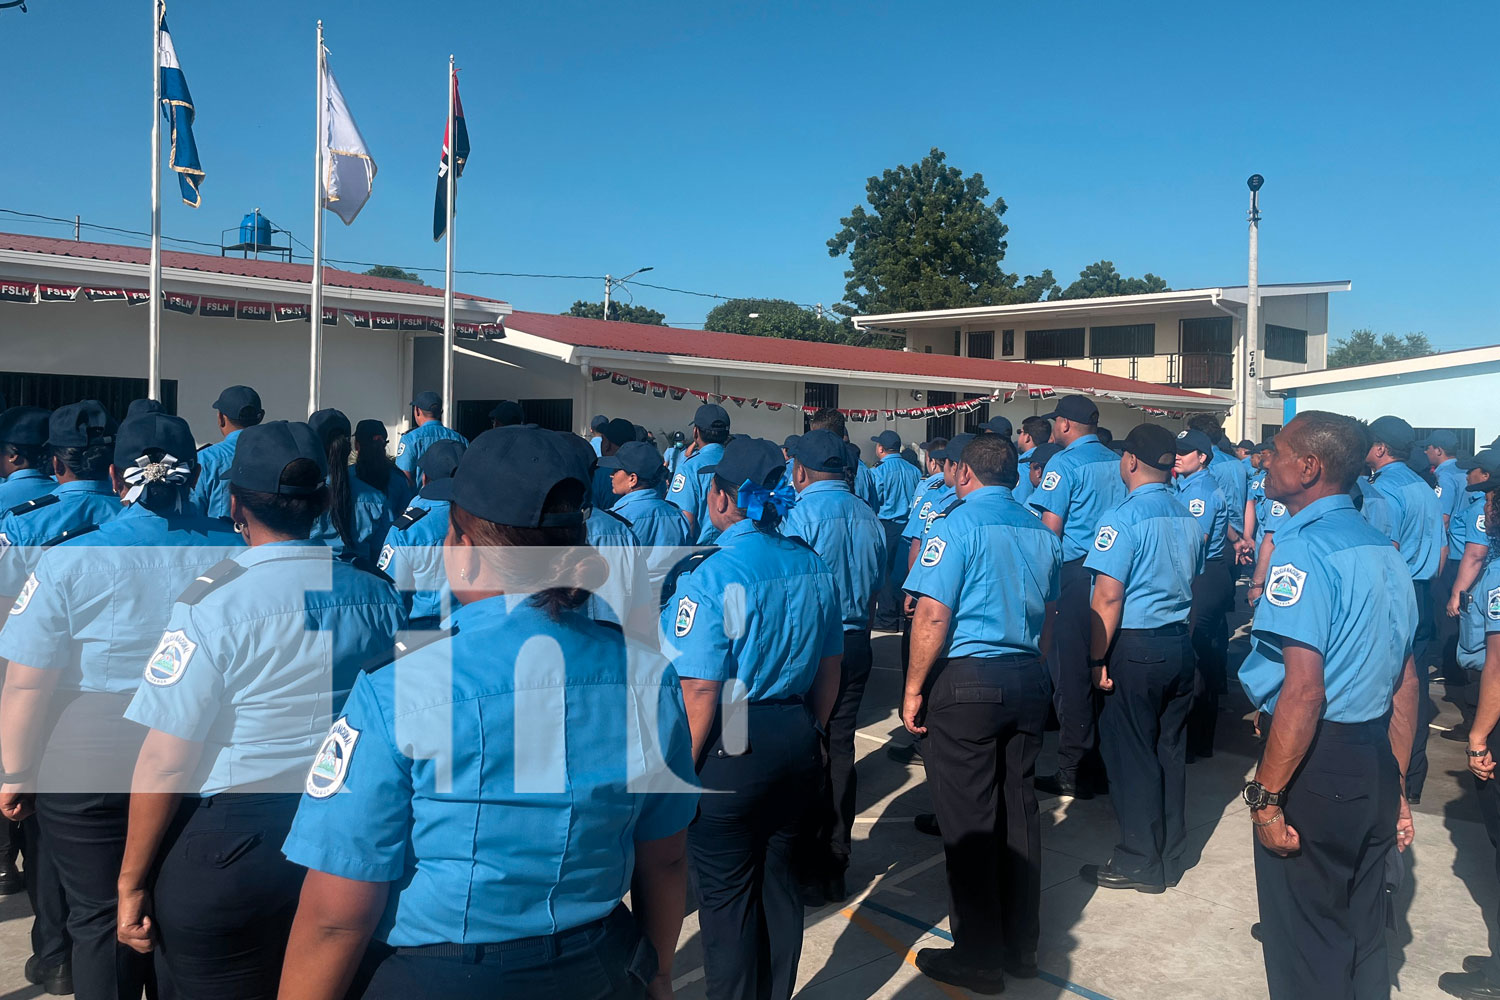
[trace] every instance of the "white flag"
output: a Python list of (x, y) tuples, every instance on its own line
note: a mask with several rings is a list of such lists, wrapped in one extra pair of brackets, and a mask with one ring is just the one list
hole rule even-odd
[(319, 120), (319, 132), (324, 148), (323, 206), (338, 215), (346, 225), (351, 224), (370, 197), (377, 168), (353, 119), (329, 67), (325, 50), (323, 61), (323, 84), (324, 98)]

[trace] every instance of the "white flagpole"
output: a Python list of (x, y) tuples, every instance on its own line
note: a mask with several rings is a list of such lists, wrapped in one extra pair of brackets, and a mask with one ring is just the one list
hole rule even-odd
[(160, 381), (160, 330), (162, 306), (161, 251), (161, 122), (160, 41), (161, 0), (150, 0), (153, 13), (152, 43), (153, 117), (152, 134), (152, 214), (149, 287), (150, 305), (148, 324), (148, 398), (161, 400)]
[[(454, 132), (455, 110), (455, 80), (454, 57), (450, 54), (448, 86), (446, 198), (446, 234), (444, 316), (444, 345), (442, 379), (442, 398), (448, 413), (455, 414), (454, 383), (455, 328), (454, 323), (454, 207), (456, 188), (456, 137)], [(450, 424), (455, 417), (449, 416)]]
[(323, 216), (324, 135), (323, 130), (325, 96), (324, 89), (324, 49), (322, 20), (317, 22), (316, 99), (315, 186), (313, 258), (311, 280), (310, 351), (310, 370), (308, 416), (319, 409), (322, 356), (322, 269), (324, 233)]

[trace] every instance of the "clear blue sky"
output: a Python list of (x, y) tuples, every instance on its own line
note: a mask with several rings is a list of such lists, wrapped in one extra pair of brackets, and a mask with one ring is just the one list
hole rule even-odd
[[(1064, 284), (1087, 262), (1109, 257), (1128, 275), (1154, 271), (1176, 288), (1244, 282), (1246, 175), (1263, 173), (1262, 281), (1353, 279), (1354, 292), (1333, 296), (1331, 330), (1424, 331), (1443, 349), (1500, 341), (1494, 297), (1500, 68), (1491, 49), (1500, 21), (1495, 5), (1474, 3), (1419, 10), (1405, 4), (1175, 4), (817, 3), (399, 3), (383, 0), (227, 4), (175, 1), (168, 18), (199, 112), (197, 136), (207, 174), (201, 210), (183, 207), (166, 181), (165, 233), (212, 241), (254, 207), (310, 242), (315, 17), (324, 17), (333, 68), (380, 167), (373, 199), (350, 229), (328, 214), (328, 256), (441, 268), (443, 249), (429, 238), (448, 52), (457, 52), (473, 151), (460, 191), (459, 268), (591, 275), (655, 265), (647, 279), (679, 288), (830, 304), (842, 297), (844, 262), (828, 257), (824, 243), (863, 194), (866, 177), (940, 146), (963, 171), (978, 171), (1009, 206), (1009, 271), (1051, 269)], [(150, 0), (29, 0), (31, 12), (0, 11), (0, 58), (7, 84), (0, 206), (139, 229), (149, 228)], [(508, 299), (519, 309), (562, 311), (576, 298), (600, 299), (600, 282), (468, 277), (459, 287)], [(712, 301), (639, 288), (634, 298), (684, 325), (701, 322)], [(61, 235), (62, 229), (0, 218), (0, 228)]]

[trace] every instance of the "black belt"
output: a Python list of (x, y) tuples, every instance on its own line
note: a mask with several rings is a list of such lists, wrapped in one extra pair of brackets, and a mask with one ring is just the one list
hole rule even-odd
[(994, 656), (967, 656), (944, 659), (944, 663), (974, 662), (987, 665), (1008, 666), (1029, 664), (1037, 662), (1040, 658), (1038, 654), (1028, 653), (1013, 653)]
[[(1389, 740), (1389, 714), (1374, 719), (1353, 723), (1343, 723), (1325, 719), (1319, 720), (1313, 741), (1322, 740), (1347, 744), (1372, 744), (1379, 745)], [(1260, 723), (1260, 728), (1263, 733), (1268, 733), (1274, 717), (1271, 713), (1264, 713)]]
[(800, 706), (805, 704), (805, 698), (802, 696), (787, 697), (789, 698), (755, 700), (750, 702), (751, 708), (758, 707)]
[(604, 917), (577, 927), (547, 935), (542, 935), (495, 943), (467, 944), (447, 943), (418, 946), (395, 947), (395, 954), (416, 955), (433, 958), (458, 958), (471, 963), (481, 962), (486, 955), (497, 955), (539, 948), (560, 948), (576, 941), (596, 934), (612, 921), (620, 919), (617, 915), (620, 909), (624, 909), (623, 904), (616, 911)]
[(1127, 635), (1139, 637), (1151, 637), (1174, 636), (1186, 634), (1188, 630), (1187, 623), (1180, 622), (1154, 628), (1144, 629), (1121, 628), (1119, 631), (1121, 635)]
[(1222, 564), (1228, 562), (1227, 554), (1221, 553), (1220, 555), (1206, 558), (1205, 560), (1205, 564)]

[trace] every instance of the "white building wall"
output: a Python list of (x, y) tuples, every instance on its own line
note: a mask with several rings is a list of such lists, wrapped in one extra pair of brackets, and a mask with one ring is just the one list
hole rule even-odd
[(1481, 448), (1500, 434), (1500, 410), (1492, 404), (1500, 395), (1500, 362), (1368, 380), (1297, 389), (1283, 402), (1286, 422), (1297, 413), (1312, 410), (1327, 410), (1369, 421), (1386, 414), (1400, 416), (1416, 427), (1474, 428), (1476, 445)]

